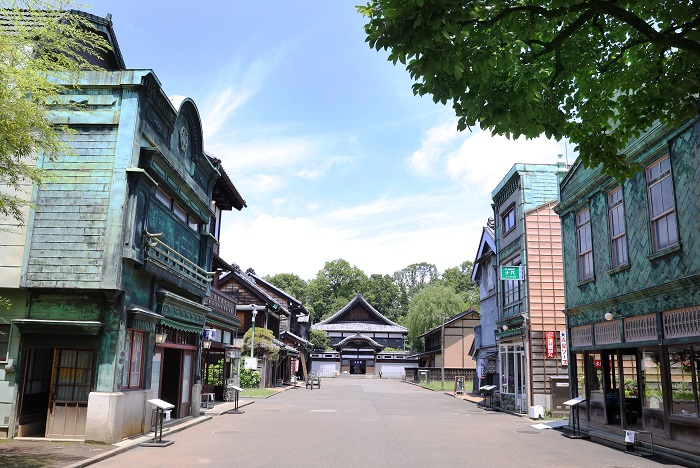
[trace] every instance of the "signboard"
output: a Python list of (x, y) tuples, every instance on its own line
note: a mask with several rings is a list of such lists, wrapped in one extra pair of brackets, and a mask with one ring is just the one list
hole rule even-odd
[(455, 379), (454, 394), (462, 394), (462, 396), (465, 392), (465, 377), (463, 376), (456, 376)]
[(230, 348), (226, 350), (226, 355), (225, 353), (226, 358), (231, 359), (240, 359), (241, 357), (241, 349), (235, 348)]
[(487, 367), (487, 373), (490, 374), (495, 374), (496, 372), (496, 366), (497, 364), (495, 360), (488, 360)]
[(215, 339), (216, 335), (216, 329), (204, 329), (203, 336), (203, 340), (206, 341), (212, 341)]
[(556, 343), (555, 332), (551, 331), (545, 331), (545, 352), (546, 358), (556, 358)]
[(247, 369), (257, 370), (258, 365), (258, 361), (256, 357), (247, 357), (245, 358), (244, 367)]
[(480, 380), (481, 379), (485, 379), (486, 377), (486, 361), (484, 358), (480, 358), (478, 362), (477, 369), (477, 374)]
[(500, 266), (500, 272), (501, 280), (510, 280), (523, 281), (523, 273), (522, 266)]
[(560, 336), (561, 358), (561, 363), (564, 367), (568, 365), (568, 351), (567, 336), (566, 331), (560, 331)]

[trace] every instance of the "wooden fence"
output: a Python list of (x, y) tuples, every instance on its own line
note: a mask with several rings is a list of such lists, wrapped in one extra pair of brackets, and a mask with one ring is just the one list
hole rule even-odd
[[(441, 368), (413, 368), (405, 367), (405, 379), (409, 381), (418, 382), (421, 372), (427, 372), (427, 376), (429, 381), (441, 380), (442, 376), (442, 372)], [(473, 382), (475, 374), (475, 369), (459, 368), (444, 368), (445, 376), (445, 381), (453, 381), (456, 376), (463, 376), (467, 382)]]

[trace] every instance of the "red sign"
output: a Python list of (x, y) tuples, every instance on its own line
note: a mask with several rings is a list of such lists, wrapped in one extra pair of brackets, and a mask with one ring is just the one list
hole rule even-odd
[(595, 359), (594, 362), (594, 368), (597, 369), (601, 369), (602, 367), (602, 361), (598, 359)]
[(556, 358), (556, 343), (555, 332), (551, 331), (547, 331), (545, 334), (545, 344), (546, 358)]

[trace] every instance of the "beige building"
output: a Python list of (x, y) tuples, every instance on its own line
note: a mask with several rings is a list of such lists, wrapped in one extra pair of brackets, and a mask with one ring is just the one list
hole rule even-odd
[[(444, 324), (444, 368), (476, 370), (476, 360), (469, 354), (474, 342), (474, 330), (480, 323), (480, 315), (476, 310), (470, 309), (447, 319)], [(442, 338), (443, 324), (419, 336), (425, 340), (425, 352), (420, 354), (420, 367), (443, 368)]]

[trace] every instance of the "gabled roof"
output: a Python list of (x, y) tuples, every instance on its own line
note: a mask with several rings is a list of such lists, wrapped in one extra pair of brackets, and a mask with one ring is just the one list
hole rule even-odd
[(384, 346), (380, 344), (370, 337), (363, 335), (359, 333), (356, 333), (353, 335), (345, 338), (332, 346), (336, 349), (341, 349), (346, 346), (349, 342), (354, 341), (364, 341), (368, 343), (371, 347), (375, 349), (380, 350), (384, 348)]
[[(272, 291), (279, 296), (283, 297), (288, 303), (288, 308), (290, 311), (298, 312), (308, 317), (309, 313), (303, 303), (289, 294), (283, 290), (279, 288), (255, 274), (249, 275), (254, 278), (256, 282), (256, 285), (260, 285), (261, 287)], [(291, 310), (296, 309), (298, 310)]]
[(287, 330), (280, 332), (280, 336), (283, 338), (288, 337), (292, 340), (297, 342), (300, 344), (305, 346), (310, 345), (309, 341), (295, 334), (288, 330)]
[(378, 321), (388, 326), (398, 327), (406, 331), (409, 331), (407, 329), (390, 320), (384, 316), (368, 303), (361, 293), (358, 293), (350, 302), (336, 313), (315, 325), (314, 328), (318, 325), (331, 325), (338, 321), (343, 315), (356, 306), (359, 305), (365, 308), (371, 314), (375, 316)]
[(495, 236), (493, 229), (488, 226), (484, 226), (483, 228), (481, 237), (472, 272), (471, 279), (475, 282), (478, 276), (478, 272), (482, 267), (480, 262), (483, 257), (491, 253), (496, 253)]
[[(475, 309), (471, 308), (467, 310), (450, 317), (444, 322), (445, 327), (446, 326), (458, 320), (465, 318), (472, 318), (476, 319), (480, 318), (480, 315)], [(441, 324), (437, 326), (420, 335), (419, 334), (419, 338), (425, 336), (441, 329), (443, 325)]]
[(204, 153), (218, 170), (221, 176), (216, 180), (212, 197), (221, 210), (231, 210), (233, 207), (240, 211), (247, 206), (246, 202), (242, 197), (230, 179), (223, 167), (220, 160), (216, 158), (204, 151)]
[(244, 273), (237, 271), (234, 269), (221, 278), (219, 281), (220, 288), (230, 281), (234, 281), (242, 286), (264, 302), (266, 306), (274, 312), (287, 316), (291, 315), (289, 311), (284, 305), (280, 304), (266, 292), (255, 284), (255, 279)]

